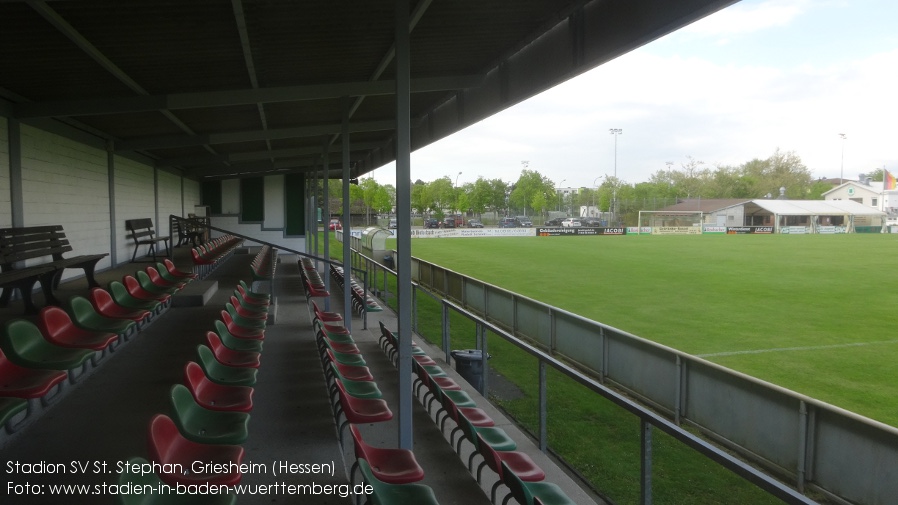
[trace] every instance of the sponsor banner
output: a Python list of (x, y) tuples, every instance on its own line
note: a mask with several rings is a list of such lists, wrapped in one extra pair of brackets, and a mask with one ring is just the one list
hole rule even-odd
[(701, 234), (702, 230), (701, 226), (661, 226), (652, 228), (652, 234), (667, 235), (682, 235)]
[(805, 234), (809, 233), (809, 229), (804, 226), (787, 226), (780, 228), (780, 233), (785, 234)]
[(607, 235), (626, 235), (627, 228), (617, 228), (611, 227), (607, 228), (591, 227), (537, 227), (536, 232), (537, 236), (584, 236)]
[(847, 233), (846, 227), (841, 226), (817, 226), (817, 233), (824, 234), (838, 234)]
[(626, 234), (652, 234), (652, 228), (648, 226), (644, 226), (642, 227), (626, 227)]
[(740, 227), (726, 227), (726, 234), (773, 234), (773, 226), (742, 226)]
[(726, 233), (728, 232), (727, 227), (723, 226), (705, 226), (703, 229), (704, 233)]
[(486, 237), (535, 236), (535, 228), (459, 228), (455, 229), (411, 229), (411, 238), (455, 238), (478, 237)]

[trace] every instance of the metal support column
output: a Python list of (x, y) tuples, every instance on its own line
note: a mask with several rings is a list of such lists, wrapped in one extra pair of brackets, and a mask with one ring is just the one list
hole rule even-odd
[[(329, 178), (329, 145), (326, 140), (323, 147), (322, 164), (322, 187), (323, 197), (322, 220), (324, 237), (323, 250), (323, 257), (330, 261), (330, 250), (329, 229), (330, 221)], [(329, 270), (329, 264), (325, 264), (328, 271), (324, 273), (325, 288), (330, 294), (331, 286), (331, 276)], [(325, 297), (325, 311), (330, 311), (330, 297)], [(317, 222), (315, 228), (317, 235)]]
[(653, 428), (651, 424), (644, 419), (641, 419), (641, 453), (642, 457), (641, 468), (640, 483), (641, 505), (652, 505), (652, 432)]
[(410, 17), (408, 0), (397, 0), (395, 6), (396, 123), (396, 173), (397, 215), (397, 258), (398, 338), (399, 401), (398, 428), (399, 447), (412, 450), (413, 444), (412, 421), (412, 389), (411, 342), (412, 338), (411, 325), (412, 318), (411, 307), (412, 286), (411, 277), (411, 230), (410, 133), (411, 128), (410, 107)]
[[(116, 216), (115, 193), (115, 174), (114, 145), (112, 140), (108, 140), (106, 145), (107, 151), (107, 173), (108, 187), (109, 209), (109, 219), (110, 233), (109, 237), (110, 245), (110, 256), (111, 266), (114, 267), (118, 264), (117, 259), (117, 235)], [(156, 223), (157, 229), (160, 223)], [(183, 205), (183, 195), (182, 197), (182, 207)]]
[(351, 276), (352, 272), (351, 259), (351, 221), (350, 198), (350, 180), (351, 176), (349, 154), (350, 150), (349, 129), (350, 101), (349, 97), (344, 97), (344, 110), (341, 133), (342, 143), (342, 184), (343, 204), (342, 235), (343, 239), (342, 256), (344, 280), (343, 298), (344, 302), (344, 324), (347, 330), (351, 330), (352, 314), (351, 291)]

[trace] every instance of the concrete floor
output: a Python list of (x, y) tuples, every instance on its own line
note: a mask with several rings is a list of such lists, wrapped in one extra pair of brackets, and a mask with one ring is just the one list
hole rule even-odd
[[(65, 388), (47, 408), (38, 408), (14, 434), (0, 434), (0, 464), (5, 476), (0, 502), (20, 504), (115, 504), (113, 496), (91, 495), (40, 496), (12, 495), (14, 485), (39, 485), (46, 492), (51, 484), (86, 484), (97, 487), (117, 482), (116, 463), (136, 456), (147, 457), (146, 436), (148, 421), (154, 414), (170, 412), (168, 395), (172, 384), (183, 383), (183, 365), (196, 356), (196, 346), (202, 342), (240, 279), (249, 281), (252, 254), (236, 254), (206, 279), (218, 282), (219, 288), (204, 306), (171, 307), (72, 386)], [(353, 457), (351, 441), (340, 447), (295, 256), (281, 256), (274, 288), (278, 303), (275, 323), (268, 326), (255, 393), (244, 462), (262, 463), (270, 472), (244, 475), (242, 484), (346, 484), (348, 469)], [(413, 414), (415, 453), (426, 475), (423, 483), (433, 487), (440, 504), (488, 505), (488, 491), (495, 479), (488, 469), (480, 486), (465, 468), (469, 444), (460, 459), (446, 440), (453, 423), (448, 423), (445, 436), (418, 403)], [(397, 328), (395, 313), (387, 311), (369, 316), (369, 330), (362, 330), (362, 320), (353, 320), (353, 334), (390, 406), (398, 405), (397, 395), (398, 373), (377, 345), (380, 319), (391, 329)], [(536, 447), (531, 440), (464, 382), (449, 366), (441, 364), (518, 443), (518, 449), (529, 453), (547, 473), (547, 480), (559, 484), (578, 505), (598, 502)], [(294, 496), (275, 494), (238, 497), (239, 504), (349, 504), (351, 499), (334, 493)], [(398, 436), (395, 420), (362, 427), (363, 437), (373, 446), (396, 447)], [(295, 465), (336, 463), (336, 475), (307, 474), (271, 475), (271, 465), (277, 461)], [(65, 464), (66, 473), (11, 473), (16, 463)], [(98, 273), (97, 279), (104, 287), (107, 282), (145, 267), (146, 263), (134, 263)], [(59, 299), (87, 293), (83, 277), (60, 285)], [(0, 310), (0, 322), (23, 317), (20, 301)], [(174, 260), (182, 269), (190, 269), (187, 247), (174, 249)], [(90, 471), (72, 471), (74, 462), (90, 462)], [(332, 296), (332, 310), (340, 310), (341, 296)], [(439, 350), (429, 347), (430, 355), (442, 363)], [(35, 303), (42, 304), (42, 295), (35, 293)]]

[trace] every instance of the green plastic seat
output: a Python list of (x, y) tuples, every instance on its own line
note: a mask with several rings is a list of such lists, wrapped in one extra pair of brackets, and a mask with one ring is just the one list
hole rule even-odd
[(123, 335), (129, 335), (136, 330), (137, 323), (133, 320), (117, 319), (108, 318), (97, 313), (90, 301), (84, 297), (78, 296), (74, 296), (69, 301), (69, 312), (72, 314), (74, 322), (79, 326), (85, 329), (94, 331), (112, 333)]
[(373, 491), (370, 497), (372, 505), (439, 505), (432, 488), (426, 485), (416, 483), (402, 484), (391, 484), (383, 482), (374, 477), (372, 470), (368, 462), (363, 459), (358, 459), (358, 465), (365, 482), (371, 486)]
[(272, 294), (259, 292), (252, 291), (245, 281), (241, 280), (240, 279), (239, 284), (250, 297), (255, 298), (270, 300)]
[[(357, 381), (346, 378), (337, 368), (332, 361), (328, 363), (334, 378), (342, 383), (346, 392), (351, 396), (358, 398), (382, 398), (382, 393), (376, 383), (372, 381)], [(336, 384), (331, 388), (333, 397), (337, 394), (336, 389)]]
[(215, 332), (223, 342), (225, 346), (236, 351), (242, 351), (261, 352), (263, 347), (263, 341), (254, 339), (240, 338), (235, 336), (229, 332), (224, 322), (220, 320), (214, 321)]
[(241, 293), (236, 289), (233, 291), (233, 296), (237, 301), (243, 309), (254, 312), (262, 314), (268, 314), (270, 305), (266, 304), (261, 304), (253, 303), (245, 299)]
[(208, 378), (213, 382), (224, 385), (251, 386), (255, 385), (258, 369), (254, 368), (228, 366), (220, 363), (215, 357), (211, 349), (204, 345), (198, 345), (197, 350), (199, 363)]
[[(117, 505), (233, 505), (237, 503), (237, 495), (232, 493), (210, 494), (199, 495), (170, 493), (161, 494), (157, 493), (120, 493), (115, 495)], [(153, 472), (120, 472), (118, 478), (118, 484), (125, 489), (160, 489), (163, 483)], [(129, 468), (149, 468), (149, 463), (145, 458), (135, 457), (128, 460)]]
[(28, 404), (26, 399), (13, 397), (0, 397), (0, 428), (4, 425), (19, 413), (26, 410)]
[(188, 388), (182, 384), (174, 384), (171, 390), (170, 396), (174, 414), (172, 418), (183, 436), (188, 439), (198, 443), (215, 444), (230, 444), (234, 445), (243, 443), (248, 438), (248, 425), (250, 418), (249, 414), (241, 412), (218, 411), (206, 409), (197, 403)]
[(120, 281), (111, 281), (108, 285), (108, 289), (113, 299), (117, 304), (127, 308), (147, 310), (151, 312), (156, 312), (161, 304), (159, 301), (149, 300), (142, 300), (134, 297), (128, 292), (126, 287)]
[(178, 287), (170, 286), (161, 286), (153, 283), (146, 271), (142, 270), (138, 270), (135, 275), (141, 287), (148, 292), (161, 295), (165, 294), (172, 295), (179, 291)]
[(236, 309), (232, 303), (228, 302), (225, 305), (228, 313), (231, 317), (234, 323), (239, 326), (250, 329), (265, 329), (267, 324), (265, 319), (254, 319), (241, 316), (237, 313)]
[(328, 345), (325, 338), (325, 346), (331, 353), (334, 360), (341, 364), (351, 366), (359, 366), (363, 367), (368, 365), (367, 364), (363, 357), (359, 354), (349, 354), (336, 351)]
[[(468, 466), (469, 472), (472, 468), (473, 460), (478, 453), (476, 450), (478, 442), (482, 441), (497, 451), (513, 451), (517, 449), (516, 443), (503, 429), (492, 426), (476, 427), (461, 415), (460, 416), (458, 426), (463, 434), (464, 439), (466, 439), (473, 445), (475, 449), (468, 458)], [(460, 452), (461, 441), (460, 440), (456, 452)]]
[(95, 355), (96, 351), (87, 349), (61, 347), (50, 343), (45, 339), (37, 326), (28, 320), (18, 319), (7, 322), (0, 336), (0, 345), (10, 361), (24, 367), (59, 370), (71, 370), (81, 367)]
[(503, 460), (502, 464), (502, 474), (503, 482), (508, 488), (512, 497), (522, 505), (533, 505), (536, 498), (541, 505), (576, 505), (576, 502), (566, 495), (560, 487), (553, 483), (544, 481), (530, 482), (524, 482)]
[(180, 282), (185, 284), (193, 281), (194, 279), (190, 276), (183, 276), (179, 277), (174, 275), (170, 272), (165, 264), (157, 262), (156, 269), (162, 278), (169, 282), (176, 283)]

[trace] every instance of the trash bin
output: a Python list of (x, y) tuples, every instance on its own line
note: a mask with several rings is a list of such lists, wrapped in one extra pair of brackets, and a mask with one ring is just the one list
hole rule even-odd
[[(478, 349), (469, 349), (465, 350), (453, 350), (450, 354), (455, 359), (456, 365), (456, 369), (462, 377), (480, 392), (483, 393), (483, 372), (482, 351)], [(492, 358), (488, 353), (487, 359)]]
[(383, 257), (383, 262), (386, 267), (392, 270), (395, 270), (393, 255), (387, 255)]

